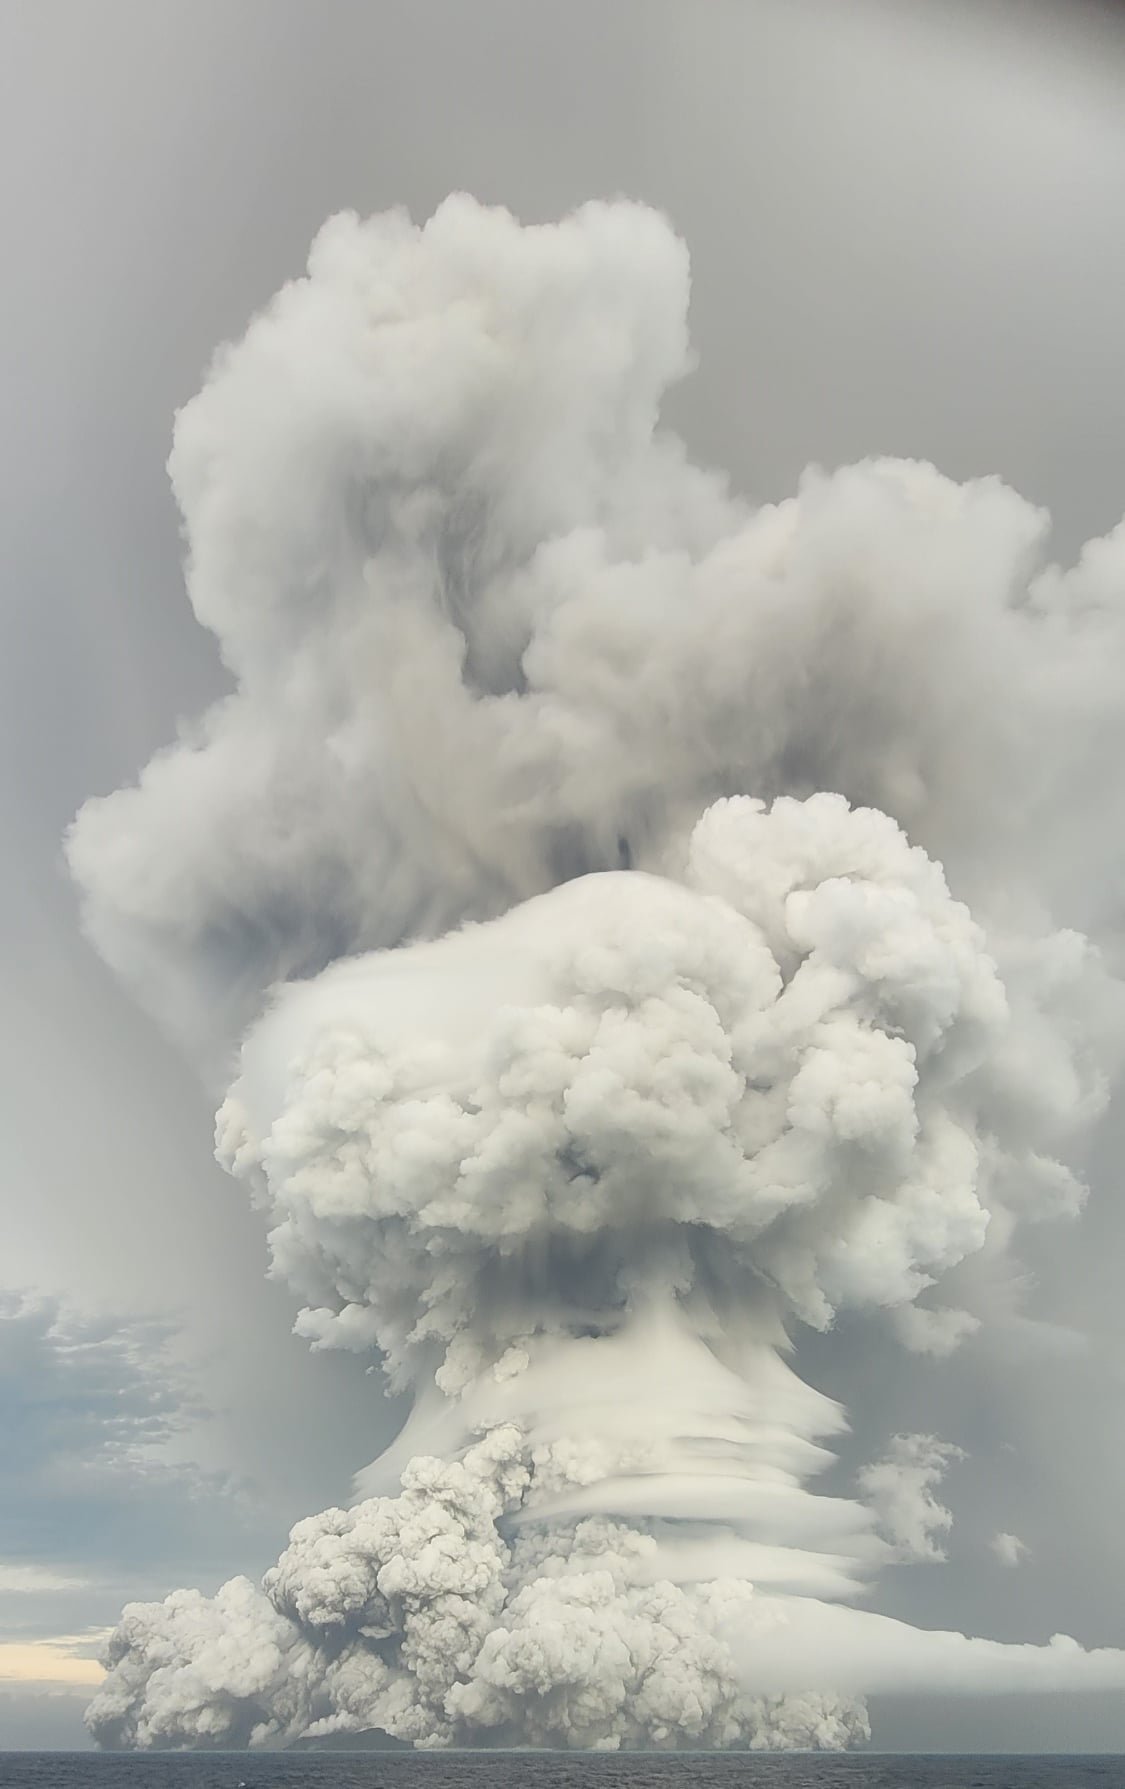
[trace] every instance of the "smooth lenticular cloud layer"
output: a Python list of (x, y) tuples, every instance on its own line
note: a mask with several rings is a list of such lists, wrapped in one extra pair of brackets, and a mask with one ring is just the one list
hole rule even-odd
[(90, 1723), (112, 1744), (281, 1743), (298, 1736), (376, 1728), (420, 1744), (843, 1746), (866, 1737), (865, 1691), (1100, 1687), (1125, 1682), (1125, 1656), (925, 1634), (849, 1605), (884, 1561), (941, 1557), (949, 1518), (933, 1493), (956, 1448), (931, 1436), (898, 1436), (850, 1500), (815, 1492), (844, 1415), (788, 1365), (786, 1331), (855, 1309), (884, 1314), (898, 1343), (941, 1355), (989, 1317), (942, 1301), (941, 1279), (984, 1248), (1000, 1254), (1016, 1222), (1076, 1213), (1084, 1192), (1067, 1160), (1101, 1108), (1121, 1033), (1119, 987), (1091, 935), (1119, 833), (1088, 772), (1120, 743), (1121, 535), (1093, 544), (1069, 574), (1043, 565), (1046, 519), (994, 479), (957, 487), (926, 466), (882, 461), (808, 478), (793, 501), (753, 512), (657, 425), (662, 391), (688, 367), (686, 253), (662, 218), (636, 205), (597, 205), (533, 230), (458, 197), (419, 230), (402, 215), (332, 219), (313, 246), (308, 277), (284, 289), (178, 418), (171, 470), (189, 534), (189, 592), (232, 672), (234, 690), (127, 790), (86, 805), (68, 840), (92, 939), (211, 1070), (241, 1036), (237, 1075), (218, 1113), (218, 1154), (268, 1214), (273, 1272), (292, 1286), (311, 1345), (375, 1352), (416, 1402), (402, 1436), (359, 1477), (360, 1502), (304, 1521), (267, 1579), (126, 1610)]

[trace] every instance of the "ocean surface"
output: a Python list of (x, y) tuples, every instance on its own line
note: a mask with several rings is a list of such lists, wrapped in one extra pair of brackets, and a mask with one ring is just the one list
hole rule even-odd
[(422, 1756), (368, 1753), (314, 1755), (222, 1753), (159, 1756), (21, 1752), (0, 1754), (1, 1789), (249, 1789), (1125, 1789), (1125, 1757), (870, 1755), (826, 1756), (685, 1755), (665, 1757), (545, 1754), (429, 1754)]

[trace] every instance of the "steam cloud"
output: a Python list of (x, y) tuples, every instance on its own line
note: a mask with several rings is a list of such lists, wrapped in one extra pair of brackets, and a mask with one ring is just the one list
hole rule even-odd
[(312, 247), (308, 277), (286, 287), (178, 417), (170, 471), (186, 523), (192, 605), (219, 641), (233, 690), (125, 790), (85, 806), (68, 840), (92, 938), (143, 999), (216, 1070), (240, 1038), (237, 1073), (218, 1115), (218, 1153), (268, 1215), (273, 1269), (303, 1300), (296, 1327), (314, 1346), (376, 1351), (415, 1405), (402, 1436), (358, 1478), (359, 1502), (303, 1520), (267, 1578), (126, 1609), (89, 1722), (107, 1744), (234, 1744), (376, 1728), (419, 1744), (844, 1746), (866, 1737), (865, 1692), (1123, 1686), (1125, 1655), (922, 1632), (853, 1605), (882, 1562), (941, 1557), (949, 1516), (933, 1492), (957, 1450), (929, 1436), (898, 1436), (849, 1501), (810, 1489), (845, 1416), (788, 1366), (788, 1327), (828, 1328), (842, 1308), (881, 1311), (906, 1347), (948, 1353), (988, 1316), (930, 1291), (973, 1255), (1000, 1256), (1015, 1223), (1078, 1211), (1084, 1190), (1066, 1160), (1102, 1104), (1121, 1029), (1117, 981), (1095, 945), (1117, 828), (1090, 769), (1121, 750), (1122, 531), (1090, 546), (1068, 573), (1044, 563), (1047, 518), (992, 478), (958, 487), (926, 465), (884, 461), (808, 476), (791, 502), (751, 510), (657, 425), (663, 391), (688, 368), (686, 251), (659, 215), (622, 202), (533, 229), (458, 196), (419, 230), (403, 214), (330, 220)]

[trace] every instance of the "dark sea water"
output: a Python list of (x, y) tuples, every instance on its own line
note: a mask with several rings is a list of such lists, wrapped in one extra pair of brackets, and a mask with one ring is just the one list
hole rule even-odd
[(124, 1755), (25, 1752), (0, 1754), (1, 1789), (241, 1789), (481, 1789), (1125, 1789), (1125, 1757), (997, 1757), (882, 1755), (815, 1756), (689, 1755), (659, 1757), (561, 1754), (389, 1755), (367, 1752), (316, 1756), (290, 1754)]

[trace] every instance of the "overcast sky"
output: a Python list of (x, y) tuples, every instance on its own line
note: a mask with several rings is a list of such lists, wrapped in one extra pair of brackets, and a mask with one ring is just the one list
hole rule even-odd
[[(332, 210), (405, 204), (421, 219), (453, 188), (546, 220), (590, 196), (628, 194), (664, 208), (691, 247), (697, 368), (670, 411), (693, 449), (756, 498), (785, 495), (809, 460), (831, 465), (874, 452), (930, 458), (955, 477), (995, 471), (1054, 513), (1061, 555), (1125, 511), (1125, 233), (1125, 35), (1114, 8), (884, 0), (318, 0), (41, 0), (5, 9), (0, 27), (0, 162), (6, 245), (1, 370), (0, 790), (6, 869), (0, 888), (5, 1246), (0, 1311), (0, 1745), (77, 1743), (91, 1650), (123, 1598), (263, 1567), (296, 1517), (338, 1499), (396, 1424), (379, 1384), (353, 1357), (313, 1357), (289, 1334), (290, 1300), (265, 1282), (261, 1227), (212, 1161), (212, 1105), (190, 1068), (123, 994), (79, 934), (59, 838), (83, 799), (121, 784), (223, 684), (213, 645), (189, 614), (164, 466), (175, 408), (196, 391), (213, 350), (302, 265), (311, 235)], [(958, 1362), (926, 1365), (891, 1357), (858, 1322), (801, 1350), (797, 1365), (854, 1411), (854, 1459), (893, 1425), (938, 1432), (968, 1451), (947, 1489), (956, 1520), (947, 1566), (902, 1569), (884, 1585), (880, 1606), (923, 1623), (1038, 1641), (1061, 1627), (1091, 1644), (1125, 1644), (1119, 1511), (1125, 1486), (1125, 1324), (1120, 1313), (1120, 1122), (1112, 1113), (1094, 1154), (1094, 1198), (1085, 1220), (1035, 1259), (1037, 1331), (1014, 1325)], [(876, 1709), (886, 1745), (1125, 1748), (1125, 1711), (1107, 1702)], [(997, 1530), (1019, 1533), (1031, 1550), (1020, 1569), (1004, 1568), (988, 1547)]]

